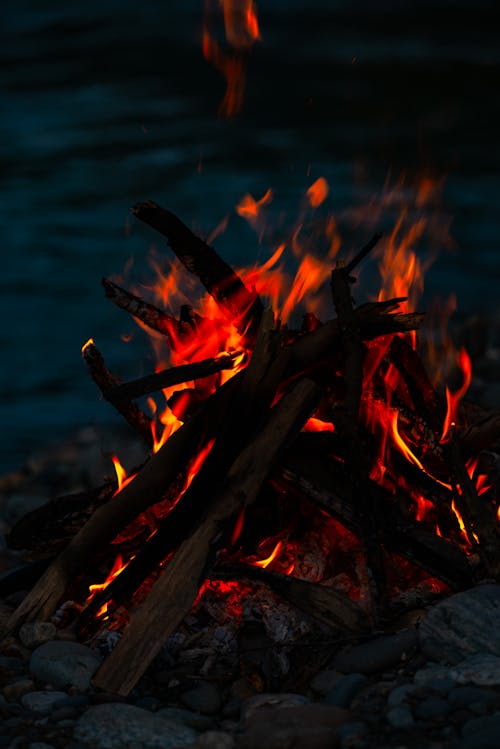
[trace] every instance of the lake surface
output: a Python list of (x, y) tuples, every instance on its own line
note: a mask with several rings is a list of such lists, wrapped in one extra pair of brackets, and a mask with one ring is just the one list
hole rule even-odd
[[(240, 116), (228, 121), (216, 116), (224, 90), (223, 80), (201, 55), (202, 1), (174, 2), (6, 0), (0, 42), (1, 129), (0, 219), (2, 229), (0, 418), (2, 433), (1, 470), (17, 467), (35, 446), (60, 438), (80, 424), (111, 422), (115, 417), (99, 397), (81, 362), (80, 347), (92, 335), (112, 368), (127, 379), (152, 366), (148, 347), (139, 341), (133, 351), (119, 337), (132, 328), (126, 316), (103, 299), (100, 277), (119, 272), (133, 255), (135, 278), (145, 277), (152, 232), (129, 219), (128, 210), (136, 201), (151, 198), (175, 211), (190, 225), (207, 236), (225, 215), (231, 216), (227, 230), (214, 244), (229, 261), (239, 265), (266, 256), (303, 208), (304, 193), (314, 179), (324, 175), (331, 189), (323, 210), (336, 215), (347, 252), (359, 247), (375, 228), (390, 232), (396, 213), (390, 208), (378, 215), (374, 227), (360, 218), (360, 206), (379, 205), (389, 171), (393, 184), (404, 171), (409, 195), (424, 174), (445, 182), (442, 193), (429, 209), (451, 223), (452, 249), (440, 234), (443, 251), (427, 275), (425, 305), (435, 296), (457, 292), (460, 313), (498, 314), (500, 211), (500, 152), (498, 147), (500, 58), (493, 3), (469, 2), (263, 2), (258, 5), (262, 37), (249, 58), (245, 106)], [(275, 194), (268, 215), (278, 228), (267, 233), (260, 248), (255, 234), (233, 210), (245, 192), (260, 197), (270, 186)]]

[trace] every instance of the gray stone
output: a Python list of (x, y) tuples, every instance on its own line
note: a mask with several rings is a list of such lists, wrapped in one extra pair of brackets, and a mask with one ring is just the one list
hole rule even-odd
[(428, 665), (417, 671), (414, 675), (414, 681), (416, 685), (425, 686), (431, 688), (431, 685), (437, 682), (450, 679), (456, 684), (456, 680), (452, 676), (450, 667), (439, 665)]
[(29, 749), (54, 749), (53, 745), (42, 742), (33, 742), (29, 744)]
[(392, 635), (380, 636), (368, 642), (354, 647), (338, 654), (333, 662), (334, 668), (343, 673), (360, 673), (370, 675), (398, 665), (403, 658), (415, 651), (418, 641), (416, 629), (411, 628)]
[(0, 656), (0, 669), (10, 675), (20, 675), (26, 673), (26, 663), (20, 658), (9, 656)]
[(318, 672), (311, 681), (309, 685), (312, 691), (319, 695), (326, 695), (335, 685), (342, 676), (342, 674), (334, 670), (324, 670)]
[(37, 691), (24, 694), (21, 698), (21, 702), (24, 708), (43, 714), (49, 714), (55, 705), (61, 698), (65, 696), (64, 692), (42, 690), (44, 691)]
[(235, 739), (231, 734), (220, 731), (208, 731), (199, 737), (193, 749), (233, 749), (235, 746)]
[(303, 747), (309, 749), (332, 749), (336, 744), (338, 727), (349, 720), (351, 714), (342, 708), (320, 704), (297, 704), (292, 706), (262, 709), (252, 714), (245, 724), (243, 733), (239, 736), (237, 745), (238, 749), (290, 749), (294, 747)]
[(33, 692), (36, 688), (34, 682), (29, 679), (23, 678), (5, 686), (2, 691), (4, 696), (8, 701), (12, 701), (16, 700), (24, 694), (28, 692)]
[(221, 698), (218, 688), (211, 683), (204, 681), (200, 681), (196, 686), (182, 693), (179, 698), (182, 703), (191, 710), (207, 715), (213, 715), (221, 710)]
[(500, 733), (500, 713), (495, 713), (494, 715), (475, 719), (469, 721), (463, 726), (462, 733), (463, 735), (460, 741), (454, 745), (454, 749), (498, 749)]
[(348, 708), (351, 704), (354, 698), (367, 681), (367, 676), (360, 674), (353, 673), (342, 676), (324, 698), (324, 703), (331, 705)]
[(500, 656), (485, 654), (477, 654), (469, 657), (460, 662), (452, 669), (451, 673), (458, 683), (463, 684), (474, 684), (480, 686), (496, 686), (500, 685)]
[(489, 706), (494, 704), (499, 701), (498, 695), (488, 690), (482, 689), (476, 686), (460, 686), (453, 689), (448, 696), (448, 701), (452, 709), (460, 709), (467, 708), (473, 705), (482, 704)]
[(393, 689), (389, 694), (387, 699), (387, 703), (388, 707), (395, 707), (401, 705), (406, 702), (407, 698), (412, 696), (416, 692), (420, 690), (420, 686), (413, 684), (403, 684)]
[(500, 614), (500, 585), (492, 584), (484, 584), (465, 592), (456, 594), (440, 602), (430, 610), (419, 628), (420, 645), (424, 654), (432, 660), (456, 664), (470, 655), (484, 653), (500, 656), (500, 629), (498, 625)]
[(274, 694), (268, 693), (264, 693), (250, 697), (243, 701), (241, 709), (241, 718), (243, 722), (247, 722), (257, 714), (272, 715), (272, 711), (279, 708), (297, 707), (301, 705), (305, 705), (309, 703), (308, 699), (302, 695), (291, 693), (278, 693)]
[(409, 708), (401, 705), (390, 709), (387, 713), (387, 720), (392, 727), (400, 729), (410, 728), (414, 726), (415, 722), (412, 714)]
[(214, 721), (211, 717), (190, 711), (191, 710), (171, 707), (162, 708), (155, 713), (163, 718), (189, 727), (197, 731), (205, 731), (214, 727)]
[(22, 625), (19, 631), (19, 638), (24, 645), (31, 650), (55, 638), (57, 631), (55, 625), (49, 622), (36, 621), (38, 622), (28, 622)]
[(367, 726), (363, 723), (359, 721), (345, 723), (337, 728), (337, 735), (341, 749), (350, 749), (359, 746), (366, 735), (367, 731)]
[(429, 682), (428, 685), (429, 689), (442, 695), (447, 695), (454, 689), (456, 685), (456, 681), (450, 676), (450, 677), (435, 679)]
[(67, 705), (69, 706), (57, 707), (51, 711), (50, 716), (52, 721), (56, 722), (60, 722), (65, 721), (69, 719), (74, 720), (78, 718), (80, 714), (78, 710), (74, 707)]
[(436, 696), (431, 696), (414, 706), (414, 711), (415, 717), (422, 720), (431, 720), (446, 715), (450, 709), (450, 704), (446, 699)]
[(79, 719), (74, 730), (74, 738), (78, 741), (89, 744), (98, 749), (122, 749), (136, 742), (143, 749), (156, 748), (167, 749), (195, 743), (197, 736), (196, 732), (186, 726), (175, 723), (150, 712), (134, 706), (122, 703), (107, 703), (89, 708)]
[(57, 688), (74, 687), (80, 691), (84, 691), (89, 687), (91, 678), (99, 666), (101, 661), (99, 654), (87, 647), (78, 643), (57, 640), (47, 642), (33, 651), (30, 662), (30, 672), (41, 682), (48, 683)]

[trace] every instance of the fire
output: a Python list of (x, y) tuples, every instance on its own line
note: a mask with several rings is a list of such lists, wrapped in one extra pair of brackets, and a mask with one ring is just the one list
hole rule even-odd
[(126, 486), (133, 480), (136, 474), (128, 476), (118, 457), (114, 454), (111, 458), (113, 463), (118, 483), (118, 487), (113, 496), (115, 496)]
[(316, 208), (320, 206), (324, 202), (328, 195), (329, 191), (329, 185), (325, 178), (319, 177), (309, 188), (306, 193), (310, 203), (311, 207)]
[(205, 59), (221, 72), (226, 82), (226, 91), (220, 107), (220, 112), (223, 116), (232, 117), (239, 113), (242, 109), (244, 96), (246, 71), (246, 59), (254, 43), (260, 39), (260, 31), (257, 16), (256, 7), (253, 0), (222, 0), (222, 4), (225, 34), (225, 48), (219, 43), (211, 29), (210, 20), (212, 13), (212, 4), (209, 0), (205, 0), (205, 14), (202, 41), (202, 48)]
[(470, 357), (463, 346), (458, 353), (458, 363), (462, 372), (463, 378), (463, 384), (456, 392), (452, 393), (448, 387), (446, 387), (447, 411), (443, 427), (443, 431), (441, 437), (441, 443), (445, 442), (449, 440), (449, 433), (451, 424), (457, 422), (457, 417), (458, 407), (460, 402), (468, 390), (472, 379), (472, 370)]
[(318, 418), (314, 417), (310, 417), (303, 427), (303, 431), (316, 432), (334, 432), (335, 430), (334, 426), (332, 422), (326, 422)]
[(96, 345), (95, 344), (94, 339), (90, 337), (82, 347), (81, 352), (83, 356), (85, 352), (89, 347)]
[(265, 559), (254, 562), (255, 566), (258, 566), (262, 568), (267, 568), (277, 557), (281, 551), (283, 547), (283, 543), (280, 539), (277, 543), (271, 554)]

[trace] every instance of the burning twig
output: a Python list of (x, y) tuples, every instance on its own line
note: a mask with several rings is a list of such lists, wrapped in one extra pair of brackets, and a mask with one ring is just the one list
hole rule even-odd
[(376, 233), (369, 241), (345, 267), (344, 269), (346, 276), (349, 276), (350, 274), (359, 264), (375, 247), (383, 236), (380, 234)]
[(213, 501), (207, 515), (194, 532), (184, 541), (165, 571), (153, 587), (144, 604), (132, 619), (121, 640), (94, 677), (94, 685), (109, 692), (127, 695), (140, 678), (167, 638), (177, 627), (191, 608), (217, 547), (215, 541), (221, 530), (242, 507), (253, 502), (284, 445), (296, 434), (318, 403), (321, 392), (312, 381), (304, 380), (295, 385), (271, 412), (265, 426), (234, 462), (227, 476), (226, 486)]
[(145, 302), (139, 297), (124, 289), (117, 284), (108, 279), (104, 278), (102, 282), (106, 295), (114, 304), (128, 312), (150, 328), (160, 333), (166, 337), (171, 347), (175, 347), (175, 340), (183, 336), (186, 331), (186, 327), (184, 323), (178, 320), (173, 316), (167, 314), (152, 304)]
[(153, 436), (150, 418), (144, 414), (137, 404), (124, 401), (120, 399), (115, 399), (112, 393), (113, 389), (121, 384), (121, 380), (106, 367), (103, 357), (91, 338), (82, 349), (82, 355), (93, 380), (98, 386), (103, 396), (125, 419), (141, 436), (149, 447), (153, 447)]
[(240, 354), (232, 353), (190, 364), (169, 368), (118, 386), (108, 393), (117, 401), (135, 399), (162, 389), (193, 380), (206, 377), (224, 370), (229, 370), (233, 368), (235, 359)]
[(234, 270), (219, 256), (215, 250), (198, 237), (177, 217), (169, 211), (162, 208), (152, 201), (148, 201), (135, 205), (131, 212), (138, 218), (165, 236), (170, 247), (189, 272), (197, 276), (208, 292), (212, 296), (228, 319), (234, 324), (239, 333), (252, 336), (256, 333), (264, 307), (256, 294), (249, 291)]

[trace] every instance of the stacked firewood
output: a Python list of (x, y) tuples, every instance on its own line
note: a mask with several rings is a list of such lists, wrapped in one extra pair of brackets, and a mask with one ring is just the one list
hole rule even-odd
[[(52, 617), (74, 580), (91, 569), (98, 554), (118, 538), (136, 537), (135, 556), (115, 579), (83, 607), (76, 624), (83, 632), (104, 604), (123, 606), (152, 574), (156, 579), (144, 601), (132, 615), (120, 641), (98, 671), (93, 684), (109, 692), (128, 694), (164, 643), (189, 612), (206, 578), (254, 580), (264, 583), (304, 611), (337, 630), (355, 634), (375, 628), (388, 611), (386, 560), (392, 554), (405, 557), (453, 589), (465, 588), (480, 577), (500, 578), (500, 538), (494, 503), (479, 497), (464, 463), (499, 437), (500, 420), (496, 415), (460, 429), (453, 426), (446, 442), (440, 439), (446, 407), (428, 379), (421, 360), (404, 335), (420, 326), (422, 314), (399, 312), (401, 298), (354, 307), (351, 295), (352, 273), (379, 241), (376, 235), (348, 265), (339, 264), (331, 273), (331, 291), (337, 317), (323, 324), (308, 315), (300, 332), (286, 329), (215, 251), (169, 212), (150, 202), (138, 205), (133, 214), (165, 236), (177, 257), (202, 283), (244, 342), (245, 357), (240, 369), (220, 387), (193, 390), (182, 412), (182, 426), (145, 462), (131, 482), (117, 492), (116, 482), (109, 482), (91, 492), (58, 499), (23, 518), (10, 534), (9, 543), (16, 548), (42, 547), (55, 556), (7, 624), (11, 633), (25, 621)], [(221, 562), (234, 537), (234, 525), (270, 486), (276, 494), (305, 497), (357, 535), (364, 552), (369, 595), (369, 606), (362, 607), (334, 588), (246, 564)], [(402, 420), (416, 433), (447, 482), (441, 482), (400, 456), (399, 470), (433, 502), (442, 526), (450, 529), (445, 538), (428, 524), (416, 522), (409, 508), (413, 502), (404, 487), (395, 485), (392, 490), (372, 479), (373, 446), (362, 415), (363, 373), (369, 342), (383, 336), (392, 336), (385, 358), (399, 373), (403, 395), (396, 403)], [(142, 396), (173, 385), (208, 378), (235, 367), (236, 353), (174, 367), (125, 384), (109, 370), (93, 341), (84, 346), (83, 356), (103, 395), (151, 446), (151, 420), (135, 401)], [(111, 282), (104, 279), (105, 293), (113, 302), (162, 335), (175, 350), (177, 342), (193, 335), (199, 322), (191, 307), (184, 307), (178, 319)], [(473, 547), (467, 554), (460, 542), (456, 518), (450, 508), (453, 498)], [(304, 432), (302, 428), (314, 413), (333, 425), (331, 432)], [(159, 505), (153, 534), (136, 520)]]

